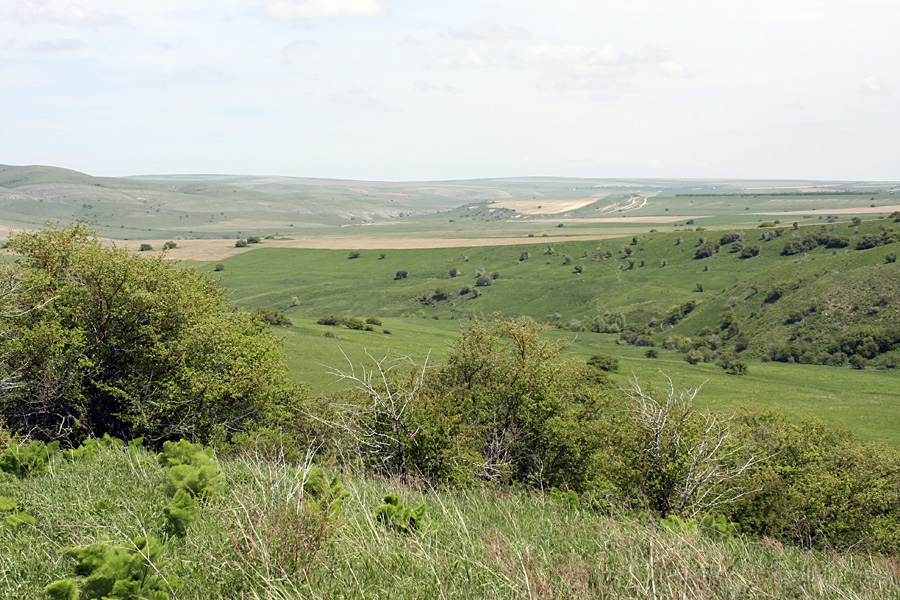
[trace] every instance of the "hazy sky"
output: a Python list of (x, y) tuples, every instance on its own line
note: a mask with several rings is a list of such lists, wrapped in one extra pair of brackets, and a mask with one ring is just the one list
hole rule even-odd
[(747, 177), (900, 180), (900, 2), (867, 0), (130, 0), (0, 0), (0, 164), (50, 164), (98, 175), (165, 173), (240, 173), (389, 180), (413, 180), (530, 175), (598, 177)]

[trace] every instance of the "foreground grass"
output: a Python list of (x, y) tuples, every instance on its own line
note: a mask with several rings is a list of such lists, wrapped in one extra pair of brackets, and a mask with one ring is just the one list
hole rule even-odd
[[(589, 509), (563, 508), (544, 496), (491, 488), (442, 492), (411, 489), (393, 481), (351, 477), (344, 483), (350, 495), (326, 530), (301, 526), (303, 509), (286, 499), (297, 490), (298, 466), (252, 458), (221, 462), (226, 478), (184, 538), (166, 538), (161, 526), (163, 470), (144, 452), (130, 458), (121, 450), (103, 449), (93, 458), (73, 463), (56, 460), (49, 475), (0, 482), (0, 494), (16, 499), (36, 520), (34, 526), (0, 527), (0, 599), (41, 598), (41, 589), (51, 581), (72, 576), (72, 561), (61, 556), (62, 548), (105, 540), (117, 542), (147, 534), (166, 540), (165, 564), (155, 565), (173, 588), (173, 598), (610, 598), (900, 598), (900, 567), (896, 559), (789, 548), (771, 540), (732, 539), (718, 540), (697, 533), (677, 534), (640, 521), (605, 516)], [(397, 493), (405, 505), (427, 502), (431, 524), (416, 534), (403, 534), (387, 529), (371, 515), (386, 493)], [(289, 548), (298, 548), (299, 563), (291, 568)], [(236, 533), (253, 532), (253, 545)]]

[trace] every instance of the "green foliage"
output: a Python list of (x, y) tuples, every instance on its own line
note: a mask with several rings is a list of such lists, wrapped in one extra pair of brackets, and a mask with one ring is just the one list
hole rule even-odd
[(550, 492), (550, 497), (552, 501), (563, 508), (571, 510), (578, 509), (580, 506), (580, 499), (577, 493), (573, 490), (562, 491), (555, 487), (551, 487)]
[(248, 246), (248, 242), (246, 240), (242, 239), (238, 239), (235, 243), (234, 247), (239, 248), (244, 248)]
[(303, 488), (304, 499), (312, 509), (326, 515), (336, 516), (340, 513), (343, 502), (350, 494), (345, 489), (338, 474), (328, 477), (322, 467), (312, 467), (300, 475), (304, 478)]
[(177, 243), (173, 241), (168, 241), (163, 244), (163, 249), (166, 250), (174, 249), (177, 247)]
[(887, 446), (861, 443), (845, 431), (827, 425), (816, 419), (790, 419), (773, 411), (745, 409), (737, 415), (746, 440), (754, 445), (756, 452), (770, 457), (753, 474), (750, 484), (757, 491), (739, 500), (728, 512), (729, 518), (741, 524), (742, 530), (785, 540), (807, 547), (831, 547), (896, 554), (900, 549), (900, 506), (895, 500), (900, 485), (900, 450)]
[(163, 490), (170, 500), (163, 508), (167, 530), (175, 535), (184, 536), (188, 527), (195, 519), (200, 505), (214, 490), (222, 478), (218, 466), (213, 459), (211, 450), (185, 440), (175, 442), (167, 441), (157, 459), (160, 465), (168, 468), (168, 482), (163, 485)]
[(700, 532), (717, 539), (731, 539), (737, 537), (737, 524), (728, 521), (724, 515), (718, 514), (707, 514), (703, 516), (685, 519), (675, 515), (669, 515), (659, 521), (660, 526), (675, 533)]
[(335, 315), (326, 315), (321, 317), (317, 320), (317, 324), (323, 325), (336, 326), (342, 324), (344, 317), (339, 316)]
[(261, 307), (254, 309), (255, 314), (259, 316), (262, 320), (271, 325), (276, 326), (291, 326), (292, 323), (289, 317), (280, 311)]
[(153, 537), (142, 537), (123, 544), (98, 543), (88, 546), (65, 549), (65, 556), (76, 560), (75, 573), (80, 576), (81, 592), (79, 596), (76, 581), (71, 579), (57, 581), (44, 588), (45, 594), (51, 599), (118, 600), (167, 600), (172, 597), (171, 593), (175, 582), (165, 580), (160, 571), (167, 565), (160, 560), (165, 549)]
[(617, 372), (619, 368), (619, 360), (614, 356), (607, 354), (595, 354), (590, 357), (587, 362), (587, 365), (599, 370), (607, 372)]
[(152, 251), (153, 249), (152, 245), (148, 243), (141, 243), (139, 249), (139, 251), (143, 252), (146, 251)]
[(348, 259), (355, 259), (360, 257), (362, 252), (358, 251), (351, 251), (348, 256)]
[(384, 503), (378, 506), (373, 516), (378, 521), (382, 523), (387, 527), (402, 533), (411, 534), (428, 526), (429, 522), (426, 513), (428, 504), (424, 502), (415, 508), (404, 506), (396, 495), (389, 494), (384, 497)]
[(342, 324), (349, 329), (360, 330), (364, 330), (366, 326), (366, 322), (362, 319), (356, 317), (349, 316), (341, 318), (341, 324)]
[(366, 323), (371, 325), (380, 326), (383, 324), (381, 319), (375, 316), (368, 316), (365, 321)]
[(408, 270), (398, 270), (394, 276), (394, 280), (398, 280), (405, 279), (407, 278), (409, 273)]
[(19, 233), (10, 238), (10, 247), (24, 256), (14, 267), (23, 282), (14, 299), (26, 313), (7, 321), (7, 335), (0, 338), (0, 355), (6, 355), (6, 368), (17, 375), (17, 386), (0, 397), (0, 416), (13, 431), (20, 431), (41, 439), (64, 438), (74, 444), (87, 437), (108, 434), (124, 439), (144, 436), (153, 443), (183, 436), (204, 440), (224, 428), (235, 432), (294, 401), (298, 388), (288, 377), (280, 342), (269, 334), (267, 325), (256, 315), (226, 305), (226, 292), (210, 277), (158, 257), (142, 258), (118, 248), (105, 248), (81, 223), (62, 229), (50, 227), (39, 233)]
[(59, 440), (46, 445), (43, 441), (31, 441), (23, 444), (10, 443), (0, 455), (0, 471), (10, 473), (18, 477), (26, 477), (44, 474), (48, 472), (51, 459), (59, 449)]
[(699, 245), (695, 253), (695, 259), (701, 259), (708, 258), (713, 256), (717, 253), (719, 249), (719, 245), (713, 242), (708, 241)]
[(0, 525), (12, 529), (24, 525), (34, 525), (36, 521), (33, 517), (24, 511), (20, 511), (18, 502), (11, 498), (4, 496), (0, 496)]

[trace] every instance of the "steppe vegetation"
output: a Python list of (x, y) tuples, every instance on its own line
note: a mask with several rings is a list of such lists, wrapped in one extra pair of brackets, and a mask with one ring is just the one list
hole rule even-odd
[[(196, 266), (170, 261), (182, 246), (170, 229), (151, 239), (169, 240), (167, 254), (105, 247), (81, 224), (10, 235), (0, 293), (0, 597), (97, 598), (506, 597), (900, 598), (900, 456), (894, 415), (900, 399), (896, 260), (900, 214), (809, 214), (758, 228), (771, 200), (763, 194), (711, 196), (680, 189), (656, 209), (697, 202), (668, 224), (604, 224), (622, 238), (585, 240), (579, 234), (602, 208), (585, 203), (550, 225), (558, 239), (525, 222), (507, 225), (528, 241), (509, 245), (406, 250), (355, 243), (333, 250), (276, 248), (268, 230), (248, 230), (219, 244), (246, 243), (240, 254)], [(441, 216), (422, 214), (419, 235), (442, 218), (483, 234), (497, 226), (490, 207), (468, 203)], [(598, 197), (611, 212), (651, 206), (632, 193)], [(183, 182), (180, 192), (227, 194), (218, 182)], [(268, 195), (274, 183), (234, 181), (249, 187)], [(471, 182), (470, 191), (513, 183)], [(547, 181), (515, 182), (536, 190)]]

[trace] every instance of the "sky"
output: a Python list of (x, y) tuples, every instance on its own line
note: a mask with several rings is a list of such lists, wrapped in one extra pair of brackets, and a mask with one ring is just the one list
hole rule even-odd
[(900, 4), (893, 0), (189, 0), (0, 0), (0, 163), (53, 165), (102, 176), (189, 173), (245, 174), (397, 181), (527, 176), (898, 180), (900, 127)]

